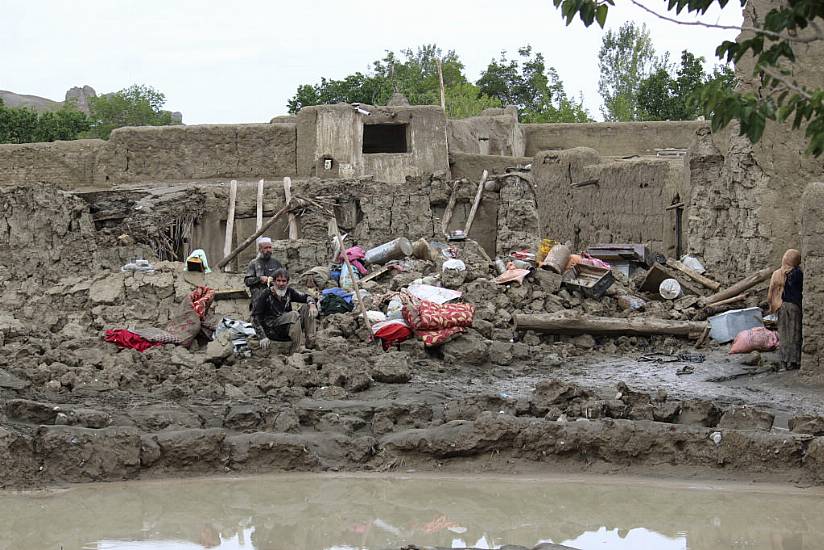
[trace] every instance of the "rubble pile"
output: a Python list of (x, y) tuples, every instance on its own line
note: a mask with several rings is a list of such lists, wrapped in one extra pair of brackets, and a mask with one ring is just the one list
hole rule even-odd
[[(740, 471), (824, 482), (824, 445), (817, 415), (798, 416), (793, 433), (774, 433), (771, 412), (709, 400), (674, 399), (663, 390), (651, 395), (622, 383), (606, 391), (565, 382), (566, 365), (595, 353), (616, 355), (665, 349), (688, 354), (702, 335), (709, 291), (689, 295), (690, 280), (666, 267), (668, 259), (642, 255), (626, 273), (589, 253), (556, 273), (547, 262), (557, 259), (556, 243), (543, 243), (534, 218), (534, 199), (527, 179), (512, 175), (499, 192), (512, 223), (496, 219), (497, 234), (509, 235), (489, 249), (461, 232), (441, 233), (430, 208), (434, 201), (448, 208), (450, 187), (436, 178), (424, 184), (427, 190), (368, 204), (357, 200), (358, 189), (337, 198), (338, 224), (350, 234), (345, 247), (363, 245), (364, 274), (352, 274), (327, 233), (327, 220), (309, 209), (301, 216), (302, 240), (277, 244), (296, 255), (283, 259), (289, 264), (326, 257), (329, 263), (292, 269), (295, 285), (319, 297), (323, 313), (326, 295), (343, 297), (346, 311), (320, 315), (314, 349), (288, 356), (282, 346), (260, 349), (254, 336), (243, 346), (205, 330), (189, 347), (165, 344), (141, 352), (101, 341), (107, 328), (164, 327), (195, 287), (205, 285), (215, 290), (208, 326), (227, 320), (248, 321), (249, 307), (241, 274), (188, 272), (181, 261), (164, 261), (147, 237), (122, 232), (133, 225), (95, 223), (88, 203), (70, 194), (37, 188), (3, 190), (4, 209), (0, 213), (0, 404), (0, 485), (32, 485), (63, 481), (92, 481), (209, 472), (340, 469), (476, 468), (468, 459), (496, 453), (495, 467), (510, 472), (514, 464), (543, 462), (641, 471), (663, 464), (686, 468)], [(660, 269), (672, 273), (688, 292), (668, 300), (658, 288), (650, 292), (650, 273)], [(121, 270), (138, 250), (150, 261), (147, 270)], [(502, 380), (511, 385), (527, 373), (535, 383), (510, 393), (498, 389)], [(522, 328), (537, 317), (542, 324), (562, 320), (565, 330)], [(306, 187), (318, 198), (331, 191), (330, 184), (313, 179)], [(193, 212), (215, 199), (206, 193), (178, 212)], [(409, 331), (382, 338), (381, 328), (404, 325)], [(581, 319), (595, 323), (595, 332), (573, 329)], [(296, 242), (316, 243), (310, 254)]]

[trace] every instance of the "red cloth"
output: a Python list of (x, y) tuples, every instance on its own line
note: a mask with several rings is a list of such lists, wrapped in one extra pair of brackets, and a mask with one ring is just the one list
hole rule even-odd
[(403, 342), (412, 336), (412, 330), (408, 327), (399, 323), (388, 323), (388, 324), (380, 328), (375, 332), (374, 336), (380, 339), (384, 351), (388, 351), (392, 346), (393, 344)]
[(132, 332), (126, 329), (110, 329), (105, 331), (104, 341), (113, 343), (124, 348), (135, 349), (142, 352), (152, 347), (164, 345), (162, 342), (151, 342)]
[(456, 335), (465, 331), (465, 327), (471, 326), (474, 318), (475, 306), (471, 304), (438, 304), (424, 300), (415, 302), (409, 301), (404, 306), (402, 312), (404, 319), (414, 330), (415, 335), (423, 341), (426, 347), (433, 347), (441, 345)]
[[(365, 259), (365, 252), (361, 246), (353, 246), (346, 250), (345, 253), (351, 265), (359, 272), (361, 276), (366, 275), (368, 271), (359, 260)], [(339, 255), (339, 261), (343, 263), (343, 255)]]

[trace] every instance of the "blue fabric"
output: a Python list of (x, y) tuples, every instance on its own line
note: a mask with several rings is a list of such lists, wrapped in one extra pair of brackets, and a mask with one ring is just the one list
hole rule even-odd
[(803, 281), (803, 273), (800, 268), (795, 267), (787, 274), (782, 295), (782, 301), (802, 306)]
[(353, 294), (348, 292), (343, 289), (338, 287), (326, 289), (325, 288), (322, 292), (323, 295), (333, 294), (342, 298), (349, 304), (353, 304), (353, 297), (352, 299)]

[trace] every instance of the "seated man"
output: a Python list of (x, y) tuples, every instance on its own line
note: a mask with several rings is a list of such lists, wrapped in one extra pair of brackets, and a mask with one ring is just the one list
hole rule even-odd
[[(267, 349), (270, 344), (270, 340), (291, 341), (290, 354), (304, 350), (304, 341), (307, 347), (314, 346), (315, 322), (318, 312), (314, 298), (289, 287), (289, 276), (287, 271), (282, 268), (274, 272), (270, 290), (260, 294), (253, 304), (252, 311), (252, 322), (260, 340), (261, 349)], [(291, 306), (292, 302), (303, 303), (299, 311), (293, 311)]]
[(281, 264), (277, 259), (272, 257), (273, 246), (270, 238), (266, 237), (262, 237), (257, 240), (258, 249), (258, 253), (255, 259), (250, 262), (245, 273), (244, 282), (246, 286), (250, 289), (251, 295), (250, 310), (260, 295), (265, 294), (268, 286), (273, 282), (273, 276), (276, 271), (283, 268)]

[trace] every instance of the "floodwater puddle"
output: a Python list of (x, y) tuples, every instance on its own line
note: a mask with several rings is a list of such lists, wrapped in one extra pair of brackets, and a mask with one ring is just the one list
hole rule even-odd
[(756, 485), (673, 482), (596, 476), (550, 477), (432, 476), (298, 475), (176, 480), (80, 485), (58, 490), (26, 492), (0, 492), (0, 549), (168, 550), (371, 550), (397, 548), (410, 544), (456, 548), (498, 548), (506, 543), (531, 547), (541, 542), (553, 542), (585, 550), (711, 550), (733, 548), (780, 550), (809, 550), (820, 548), (824, 535), (824, 490)]

